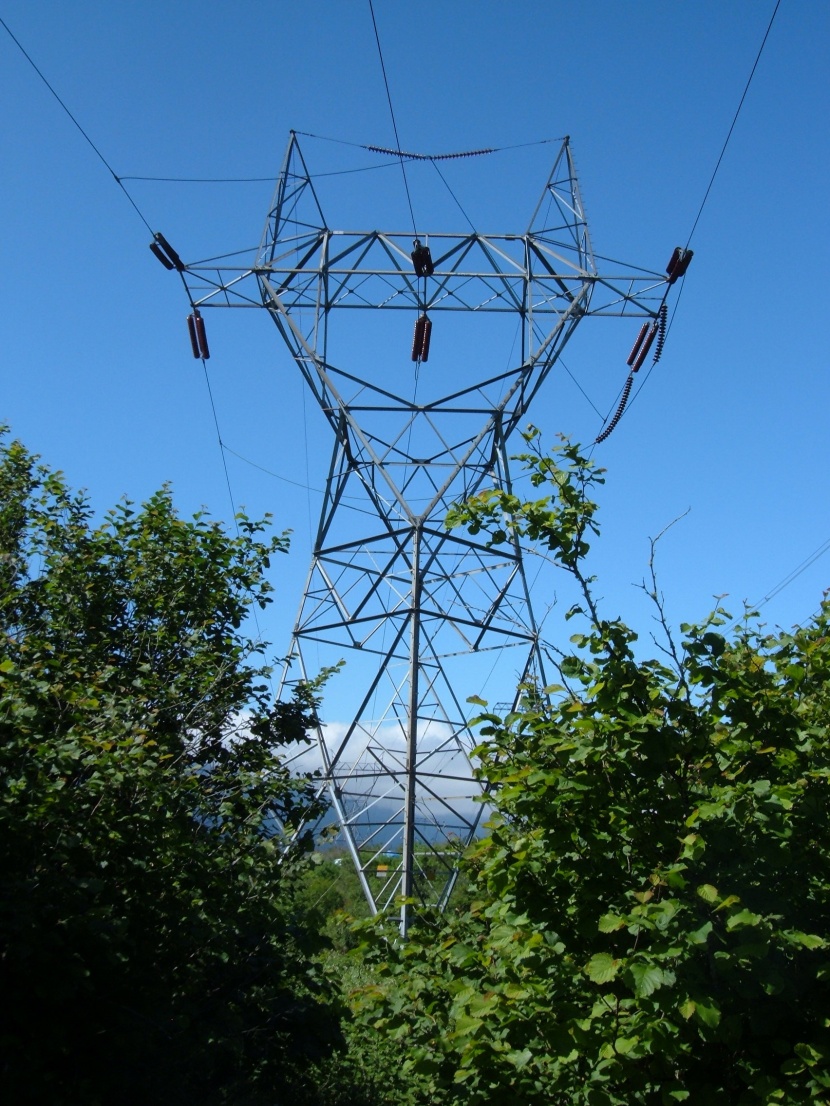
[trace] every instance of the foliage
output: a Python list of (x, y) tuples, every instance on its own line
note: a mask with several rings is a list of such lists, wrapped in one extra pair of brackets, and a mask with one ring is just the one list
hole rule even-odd
[(830, 694), (830, 604), (793, 633), (767, 633), (749, 617), (729, 635), (720, 609), (700, 625), (683, 625), (679, 642), (670, 633), (653, 575), (648, 586), (665, 638), (659, 659), (638, 659), (635, 634), (620, 621), (601, 617), (583, 566), (598, 527), (592, 493), (602, 474), (568, 442), (553, 457), (543, 456), (531, 430), (525, 460), (544, 497), (526, 504), (501, 491), (486, 492), (456, 510), (449, 522), (487, 531), (494, 545), (515, 535), (542, 540), (555, 563), (578, 581), (584, 600), (569, 614), (587, 623), (557, 660), (560, 682), (543, 693), (529, 687), (523, 709), (505, 718), (485, 715), (479, 756), (498, 814), (468, 862), (476, 900), (465, 914), (444, 924), (426, 916), (404, 944), (389, 930), (367, 948), (376, 963), (374, 980), (355, 997), (363, 1022), (397, 1044), (416, 1102), (492, 1106), (539, 1103), (621, 1106), (625, 1104), (789, 1104), (830, 1101), (830, 848), (830, 752), (827, 747)]
[(314, 853), (299, 890), (299, 900), (313, 926), (338, 952), (356, 946), (357, 940), (352, 931), (352, 921), (368, 917), (369, 908), (350, 855), (345, 848), (333, 846), (322, 852)]
[(139, 509), (123, 502), (97, 525), (87, 500), (70, 492), (61, 476), (44, 468), (17, 443), (4, 442), (0, 459), (0, 968), (4, 1001), (0, 1025), (0, 1077), (8, 1101), (61, 1103), (230, 1103), (318, 1102), (310, 1072), (339, 1042), (338, 1013), (311, 959), (318, 943), (296, 907), (294, 889), (304, 861), (281, 847), (279, 829), (296, 827), (315, 809), (309, 787), (292, 779), (278, 756), (284, 743), (303, 739), (316, 710), (312, 689), (303, 689), (292, 702), (272, 704), (260, 645), (247, 638), (242, 625), (249, 608), (269, 603), (268, 558), (287, 547), (286, 536), (263, 537), (263, 525), (239, 516), (236, 538), (201, 514), (188, 522), (178, 517), (165, 488)]

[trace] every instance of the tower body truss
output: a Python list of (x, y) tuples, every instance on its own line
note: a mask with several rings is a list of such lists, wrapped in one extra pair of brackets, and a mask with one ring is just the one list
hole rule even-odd
[[(517, 234), (435, 233), (421, 236), (431, 252), (430, 273), (415, 274), (412, 233), (330, 228), (296, 136), (292, 135), (254, 264), (189, 263), (184, 274), (195, 307), (256, 307), (267, 311), (332, 431), (332, 449), (312, 560), (294, 629), (286, 681), (313, 678), (321, 667), (344, 662), (337, 699), (350, 698), (349, 718), (320, 728), (318, 740), (324, 783), (371, 908), (386, 908), (400, 897), (443, 905), (452, 890), (459, 850), (476, 834), (483, 808), (471, 757), (476, 742), (468, 696), (492, 698), (491, 675), (507, 665), (511, 690), (499, 689), (502, 702), (525, 678), (544, 682), (544, 670), (522, 549), (516, 542), (492, 548), (477, 536), (445, 527), (448, 509), (488, 487), (511, 487), (508, 442), (580, 322), (589, 314), (655, 319), (665, 293), (666, 277), (639, 268), (602, 273), (597, 270), (568, 139), (564, 140), (527, 230)], [(509, 363), (455, 356), (450, 373), (410, 359), (409, 345), (392, 347), (384, 324), (395, 313), (437, 321), (487, 328), (508, 325), (514, 337)]]

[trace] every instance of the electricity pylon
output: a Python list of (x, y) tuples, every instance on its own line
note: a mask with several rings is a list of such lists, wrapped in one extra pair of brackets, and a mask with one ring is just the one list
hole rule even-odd
[[(458, 851), (474, 836), (483, 809), (469, 755), (476, 744), (468, 696), (488, 693), (493, 665), (509, 656), (512, 693), (522, 680), (544, 681), (543, 657), (519, 542), (492, 548), (481, 537), (445, 528), (448, 509), (487, 487), (511, 487), (507, 443), (580, 322), (588, 315), (619, 315), (657, 321), (667, 286), (667, 277), (640, 268), (600, 274), (596, 266), (568, 138), (564, 139), (527, 230), (514, 234), (432, 233), (413, 243), (413, 233), (330, 229), (297, 139), (293, 132), (254, 264), (189, 263), (182, 271), (200, 329), (202, 309), (218, 306), (260, 306), (268, 312), (332, 431), (333, 445), (311, 566), (297, 616), (285, 681), (313, 678), (322, 667), (347, 662), (336, 680), (339, 700), (351, 696), (351, 715), (344, 725), (321, 727), (317, 736), (325, 786), (369, 905), (378, 911), (402, 896), (401, 927), (406, 932), (412, 900), (445, 905), (455, 880)], [(432, 318), (453, 313), (477, 319), (509, 317), (519, 333), (512, 362), (506, 368), (456, 359), (451, 369), (426, 365)], [(339, 350), (334, 320), (360, 310), (375, 314), (401, 312), (416, 324), (413, 348), (351, 340)]]

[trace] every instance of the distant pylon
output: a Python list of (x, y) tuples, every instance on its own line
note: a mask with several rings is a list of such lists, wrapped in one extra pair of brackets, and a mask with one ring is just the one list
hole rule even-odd
[[(482, 810), (470, 756), (476, 743), (467, 696), (489, 693), (493, 664), (510, 656), (511, 695), (522, 678), (544, 682), (544, 667), (521, 547), (516, 542), (491, 549), (482, 538), (444, 527), (448, 508), (489, 486), (510, 487), (508, 442), (576, 327), (589, 314), (656, 319), (667, 286), (666, 277), (640, 268), (603, 274), (597, 271), (568, 138), (563, 141), (528, 229), (518, 234), (420, 233), (330, 230), (296, 136), (292, 133), (256, 261), (247, 265), (188, 264), (184, 276), (195, 308), (260, 304), (268, 311), (333, 432), (334, 441), (312, 561), (296, 620), (285, 682), (314, 677), (322, 666), (347, 663), (335, 682), (339, 699), (352, 701), (348, 720), (317, 733), (325, 786), (371, 909), (387, 908), (402, 896), (401, 928), (408, 928), (411, 900), (445, 906), (455, 881), (458, 853), (476, 833)], [(513, 361), (506, 369), (456, 356), (448, 369), (437, 351), (452, 313), (470, 318), (510, 317), (519, 334)], [(415, 327), (415, 339), (365, 355), (354, 337), (339, 357), (333, 319), (355, 310), (404, 313)], [(429, 338), (423, 319), (437, 321), (430, 365), (424, 366)]]

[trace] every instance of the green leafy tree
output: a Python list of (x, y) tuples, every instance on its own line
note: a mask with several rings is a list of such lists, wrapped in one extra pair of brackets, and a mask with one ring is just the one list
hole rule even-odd
[(249, 639), (242, 624), (250, 609), (269, 603), (268, 558), (287, 547), (286, 536), (264, 537), (263, 525), (239, 516), (237, 537), (202, 515), (183, 521), (164, 489), (139, 509), (123, 502), (97, 525), (89, 504), (17, 444), (3, 440), (0, 456), (0, 994), (0, 1080), (6, 1101), (60, 1104), (318, 1102), (313, 1070), (339, 1041), (338, 1015), (311, 957), (318, 945), (294, 900), (303, 859), (282, 849), (281, 835), (315, 812), (310, 787), (291, 778), (279, 755), (285, 742), (303, 740), (316, 708), (312, 692), (304, 690), (292, 702), (272, 704), (259, 644)]
[(454, 511), (449, 523), (487, 532), (493, 542), (532, 537), (576, 584), (582, 599), (568, 614), (585, 625), (557, 657), (560, 682), (543, 693), (528, 687), (523, 709), (505, 718), (485, 714), (479, 756), (498, 814), (469, 861), (475, 901), (465, 914), (442, 925), (426, 915), (405, 944), (388, 934), (374, 945), (375, 976), (356, 998), (365, 1023), (398, 1044), (404, 1079), (420, 1103), (510, 1106), (521, 1104), (742, 1104), (830, 1102), (830, 744), (830, 607), (826, 602), (809, 624), (790, 633), (767, 633), (750, 617), (728, 634), (726, 612), (718, 610), (701, 625), (683, 625), (679, 641), (669, 631), (653, 571), (647, 585), (664, 635), (659, 659), (641, 659), (630, 628), (601, 614), (585, 567), (590, 538), (599, 533), (592, 493), (602, 474), (568, 442), (547, 457), (531, 430), (524, 459), (541, 498), (525, 503), (502, 491), (488, 491)]

